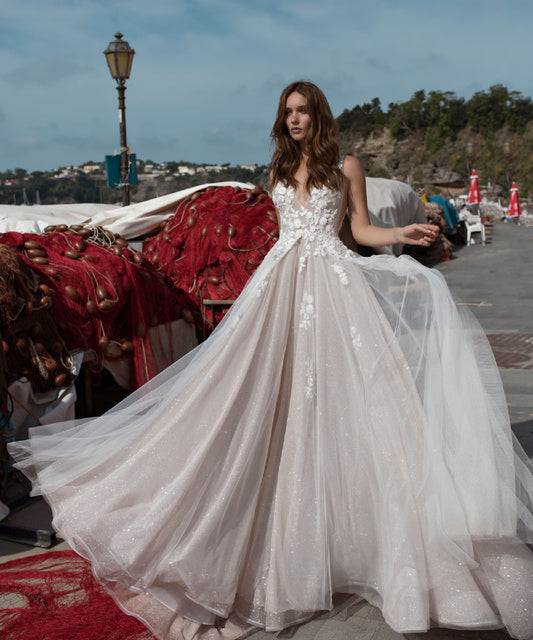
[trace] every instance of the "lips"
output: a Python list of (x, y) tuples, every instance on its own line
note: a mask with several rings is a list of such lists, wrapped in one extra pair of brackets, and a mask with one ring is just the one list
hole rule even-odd
[(299, 128), (293, 128), (292, 127), (291, 132), (296, 134), (301, 132), (301, 129)]

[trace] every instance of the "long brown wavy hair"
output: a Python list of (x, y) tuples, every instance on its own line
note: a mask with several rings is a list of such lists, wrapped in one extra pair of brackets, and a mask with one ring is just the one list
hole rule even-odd
[(306, 188), (307, 192), (313, 187), (319, 188), (325, 186), (334, 189), (342, 189), (344, 175), (338, 166), (340, 152), (336, 138), (337, 126), (324, 93), (313, 83), (305, 81), (297, 81), (286, 87), (280, 97), (277, 116), (270, 136), (275, 147), (270, 166), (271, 176), (271, 189), (277, 182), (297, 188), (297, 183), (294, 176), (302, 160), (302, 153), (300, 145), (292, 139), (286, 125), (286, 103), (289, 96), (296, 91), (307, 99), (307, 108), (312, 124), (311, 132), (312, 138), (308, 146), (309, 156), (307, 161), (308, 177)]

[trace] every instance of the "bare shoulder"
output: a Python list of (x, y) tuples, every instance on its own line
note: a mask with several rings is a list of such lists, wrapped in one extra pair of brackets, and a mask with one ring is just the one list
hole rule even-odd
[(364, 170), (361, 163), (358, 159), (353, 156), (347, 155), (344, 160), (343, 167), (343, 172), (346, 177), (350, 180), (354, 180), (358, 181), (364, 178)]

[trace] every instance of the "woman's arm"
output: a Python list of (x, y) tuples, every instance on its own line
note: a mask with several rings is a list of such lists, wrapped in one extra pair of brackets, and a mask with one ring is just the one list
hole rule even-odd
[(345, 157), (343, 169), (346, 180), (346, 200), (352, 235), (358, 244), (371, 247), (377, 247), (401, 243), (428, 246), (436, 239), (439, 230), (437, 226), (429, 224), (413, 224), (403, 227), (383, 228), (372, 225), (369, 219), (367, 204), (366, 187), (364, 172), (361, 163), (355, 158), (351, 156)]

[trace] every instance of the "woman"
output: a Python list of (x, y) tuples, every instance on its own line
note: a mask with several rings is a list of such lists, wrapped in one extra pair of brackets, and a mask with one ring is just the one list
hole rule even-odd
[[(360, 162), (353, 157), (347, 157), (343, 162), (343, 177), (338, 166), (339, 158), (339, 149), (335, 138), (336, 124), (324, 94), (311, 83), (298, 82), (290, 85), (284, 90), (280, 99), (277, 117), (272, 134), (276, 147), (272, 162), (271, 187), (280, 181), (295, 188), (297, 200), (301, 203), (306, 201), (312, 187), (326, 186), (339, 190), (344, 186), (344, 194), (347, 199), (342, 205), (348, 204), (348, 213), (354, 238), (362, 245), (376, 247), (399, 243), (419, 244), (426, 247), (436, 238), (439, 229), (436, 225), (417, 224), (389, 229), (372, 226), (368, 216), (364, 173)], [(316, 133), (312, 125), (313, 119), (321, 123)]]
[(142, 619), (159, 638), (242, 637), (258, 626), (271, 631), (293, 625), (331, 607), (334, 592), (359, 594), (381, 608), (386, 621), (399, 632), (425, 631), (432, 625), (478, 629), (506, 626), (514, 637), (530, 637), (532, 556), (522, 541), (531, 538), (533, 517), (527, 505), (533, 494), (532, 478), (524, 454), (515, 455), (501, 382), (485, 337), (471, 317), (460, 315), (441, 276), (406, 257), (378, 256), (363, 258), (345, 248), (336, 235), (346, 206), (356, 241), (373, 247), (400, 241), (428, 245), (437, 230), (429, 224), (382, 230), (369, 225), (362, 169), (354, 157), (339, 161), (333, 117), (322, 91), (308, 82), (297, 82), (283, 91), (273, 132), (272, 195), (280, 216), (280, 237), (222, 323), (208, 340), (99, 419), (35, 428), (31, 440), (9, 447), (18, 464), (52, 505), (56, 530), (80, 553), (91, 560), (97, 575), (124, 610)]

